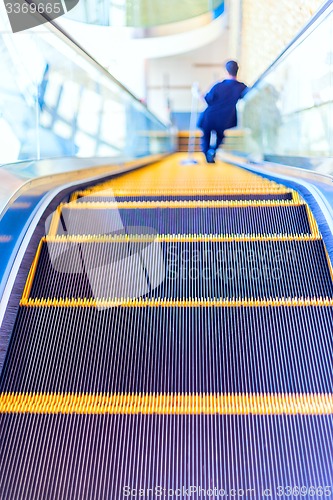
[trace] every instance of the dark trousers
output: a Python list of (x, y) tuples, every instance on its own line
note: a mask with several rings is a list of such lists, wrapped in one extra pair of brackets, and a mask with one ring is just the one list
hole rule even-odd
[[(206, 155), (209, 149), (213, 149), (216, 151), (221, 144), (223, 140), (224, 136), (224, 130), (222, 131), (218, 131), (211, 129), (203, 129), (203, 134), (202, 138), (201, 143), (202, 152)], [(216, 144), (211, 146), (210, 145), (212, 132), (216, 132)]]

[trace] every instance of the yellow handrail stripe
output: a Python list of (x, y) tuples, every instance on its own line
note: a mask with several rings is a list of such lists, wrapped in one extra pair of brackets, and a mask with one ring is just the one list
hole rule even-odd
[(258, 415), (327, 415), (333, 413), (333, 394), (198, 394), (136, 394), (124, 393), (110, 394), (44, 393), (1, 393), (0, 398), (0, 413), (60, 414), (185, 414), (247, 415), (251, 414)]

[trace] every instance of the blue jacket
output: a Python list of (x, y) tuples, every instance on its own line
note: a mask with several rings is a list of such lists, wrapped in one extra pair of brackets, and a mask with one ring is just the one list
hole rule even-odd
[(208, 105), (199, 118), (198, 127), (202, 129), (206, 129), (222, 131), (226, 129), (231, 128), (237, 125), (237, 118), (236, 107), (237, 101), (247, 92), (247, 86), (243, 83), (236, 80), (227, 79), (214, 85), (208, 93), (206, 94), (205, 99)]

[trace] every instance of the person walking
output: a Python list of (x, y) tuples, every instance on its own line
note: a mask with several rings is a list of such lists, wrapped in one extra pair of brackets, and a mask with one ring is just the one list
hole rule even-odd
[[(222, 142), (224, 137), (224, 130), (237, 126), (237, 118), (236, 105), (239, 99), (243, 97), (249, 88), (243, 83), (237, 80), (237, 76), (239, 68), (237, 61), (228, 61), (225, 66), (228, 76), (223, 81), (216, 83), (204, 97), (207, 107), (201, 114), (197, 125), (203, 132), (201, 147), (208, 163), (215, 163), (215, 155), (218, 148)], [(211, 146), (212, 131), (216, 133), (216, 141), (215, 145)]]

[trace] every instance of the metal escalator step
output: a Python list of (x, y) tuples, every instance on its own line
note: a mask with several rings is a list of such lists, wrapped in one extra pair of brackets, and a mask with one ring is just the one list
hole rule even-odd
[(292, 200), (299, 203), (302, 200), (297, 192), (278, 185), (260, 186), (255, 187), (245, 183), (241, 188), (234, 185), (227, 185), (223, 187), (198, 188), (194, 189), (177, 186), (172, 189), (133, 189), (115, 189), (105, 186), (96, 186), (83, 191), (77, 191), (73, 193), (70, 198), (71, 202), (77, 201), (84, 196), (99, 197), (103, 196), (128, 199), (129, 198), (139, 198), (143, 197), (152, 200), (155, 198), (159, 198), (167, 200), (178, 199), (184, 200), (189, 199), (221, 199), (218, 197), (223, 197), (238, 200), (245, 196), (249, 198), (259, 196), (259, 197), (268, 195), (277, 200)]
[(331, 436), (333, 416), (268, 416), (146, 415), (95, 415), (1, 414), (0, 421), (3, 433), (3, 452), (0, 464), (0, 498), (78, 498), (82, 499), (101, 498), (186, 498), (191, 487), (190, 498), (221, 498), (225, 497), (248, 498), (288, 498), (295, 487), (295, 496), (301, 489), (304, 498), (321, 498), (325, 487), (326, 497), (331, 495), (333, 450)]
[(15, 324), (0, 381), (0, 392), (38, 393), (177, 394), (215, 394), (301, 394), (305, 393), (324, 394), (333, 392), (333, 376), (331, 368), (333, 361), (333, 306), (217, 307), (129, 307), (119, 306), (101, 310), (87, 307), (21, 307)]
[(70, 208), (62, 207), (61, 214), (56, 233), (57, 235), (68, 234), (76, 235), (83, 234), (107, 234), (125, 228), (131, 234), (136, 234), (145, 233), (148, 226), (160, 234), (261, 234), (265, 235), (276, 234), (311, 234), (306, 205), (259, 205), (224, 207), (200, 208), (122, 208), (113, 209), (96, 205), (89, 208), (78, 203), (71, 204)]
[(176, 190), (180, 191), (191, 190), (213, 189), (223, 191), (230, 189), (263, 190), (267, 191), (274, 190), (287, 190), (284, 186), (275, 182), (248, 171), (246, 169), (218, 161), (213, 168), (209, 168), (206, 163), (202, 162), (204, 156), (198, 155), (197, 159), (201, 160), (201, 163), (190, 167), (185, 167), (181, 165), (181, 161), (185, 159), (187, 155), (182, 155), (174, 156), (139, 169), (136, 169), (122, 175), (117, 175), (106, 181), (92, 187), (91, 190), (112, 189), (115, 191), (121, 191), (125, 190), (130, 191), (134, 190), (140, 192), (161, 190), (165, 191)]
[(262, 299), (292, 297), (333, 297), (333, 283), (323, 241), (321, 240), (259, 241), (173, 242), (157, 242), (147, 240), (146, 242), (128, 241), (117, 242), (88, 240), (84, 242), (67, 241), (63, 239), (58, 242), (48, 241), (42, 243), (31, 289), (26, 291), (26, 298), (54, 298), (58, 299), (73, 298), (117, 299), (126, 298), (187, 299), (203, 298), (207, 299), (248, 298)]
[(293, 196), (291, 192), (287, 193), (280, 193), (278, 192), (274, 193), (242, 194), (220, 194), (202, 195), (198, 194), (188, 195), (158, 195), (118, 196), (114, 197), (113, 195), (107, 196), (103, 194), (86, 192), (86, 194), (83, 193), (78, 195), (77, 202), (81, 203), (86, 202), (110, 202), (114, 201), (121, 202), (160, 201), (173, 201), (196, 200), (203, 201), (212, 200), (247, 200), (251, 201), (258, 200), (292, 200)]

